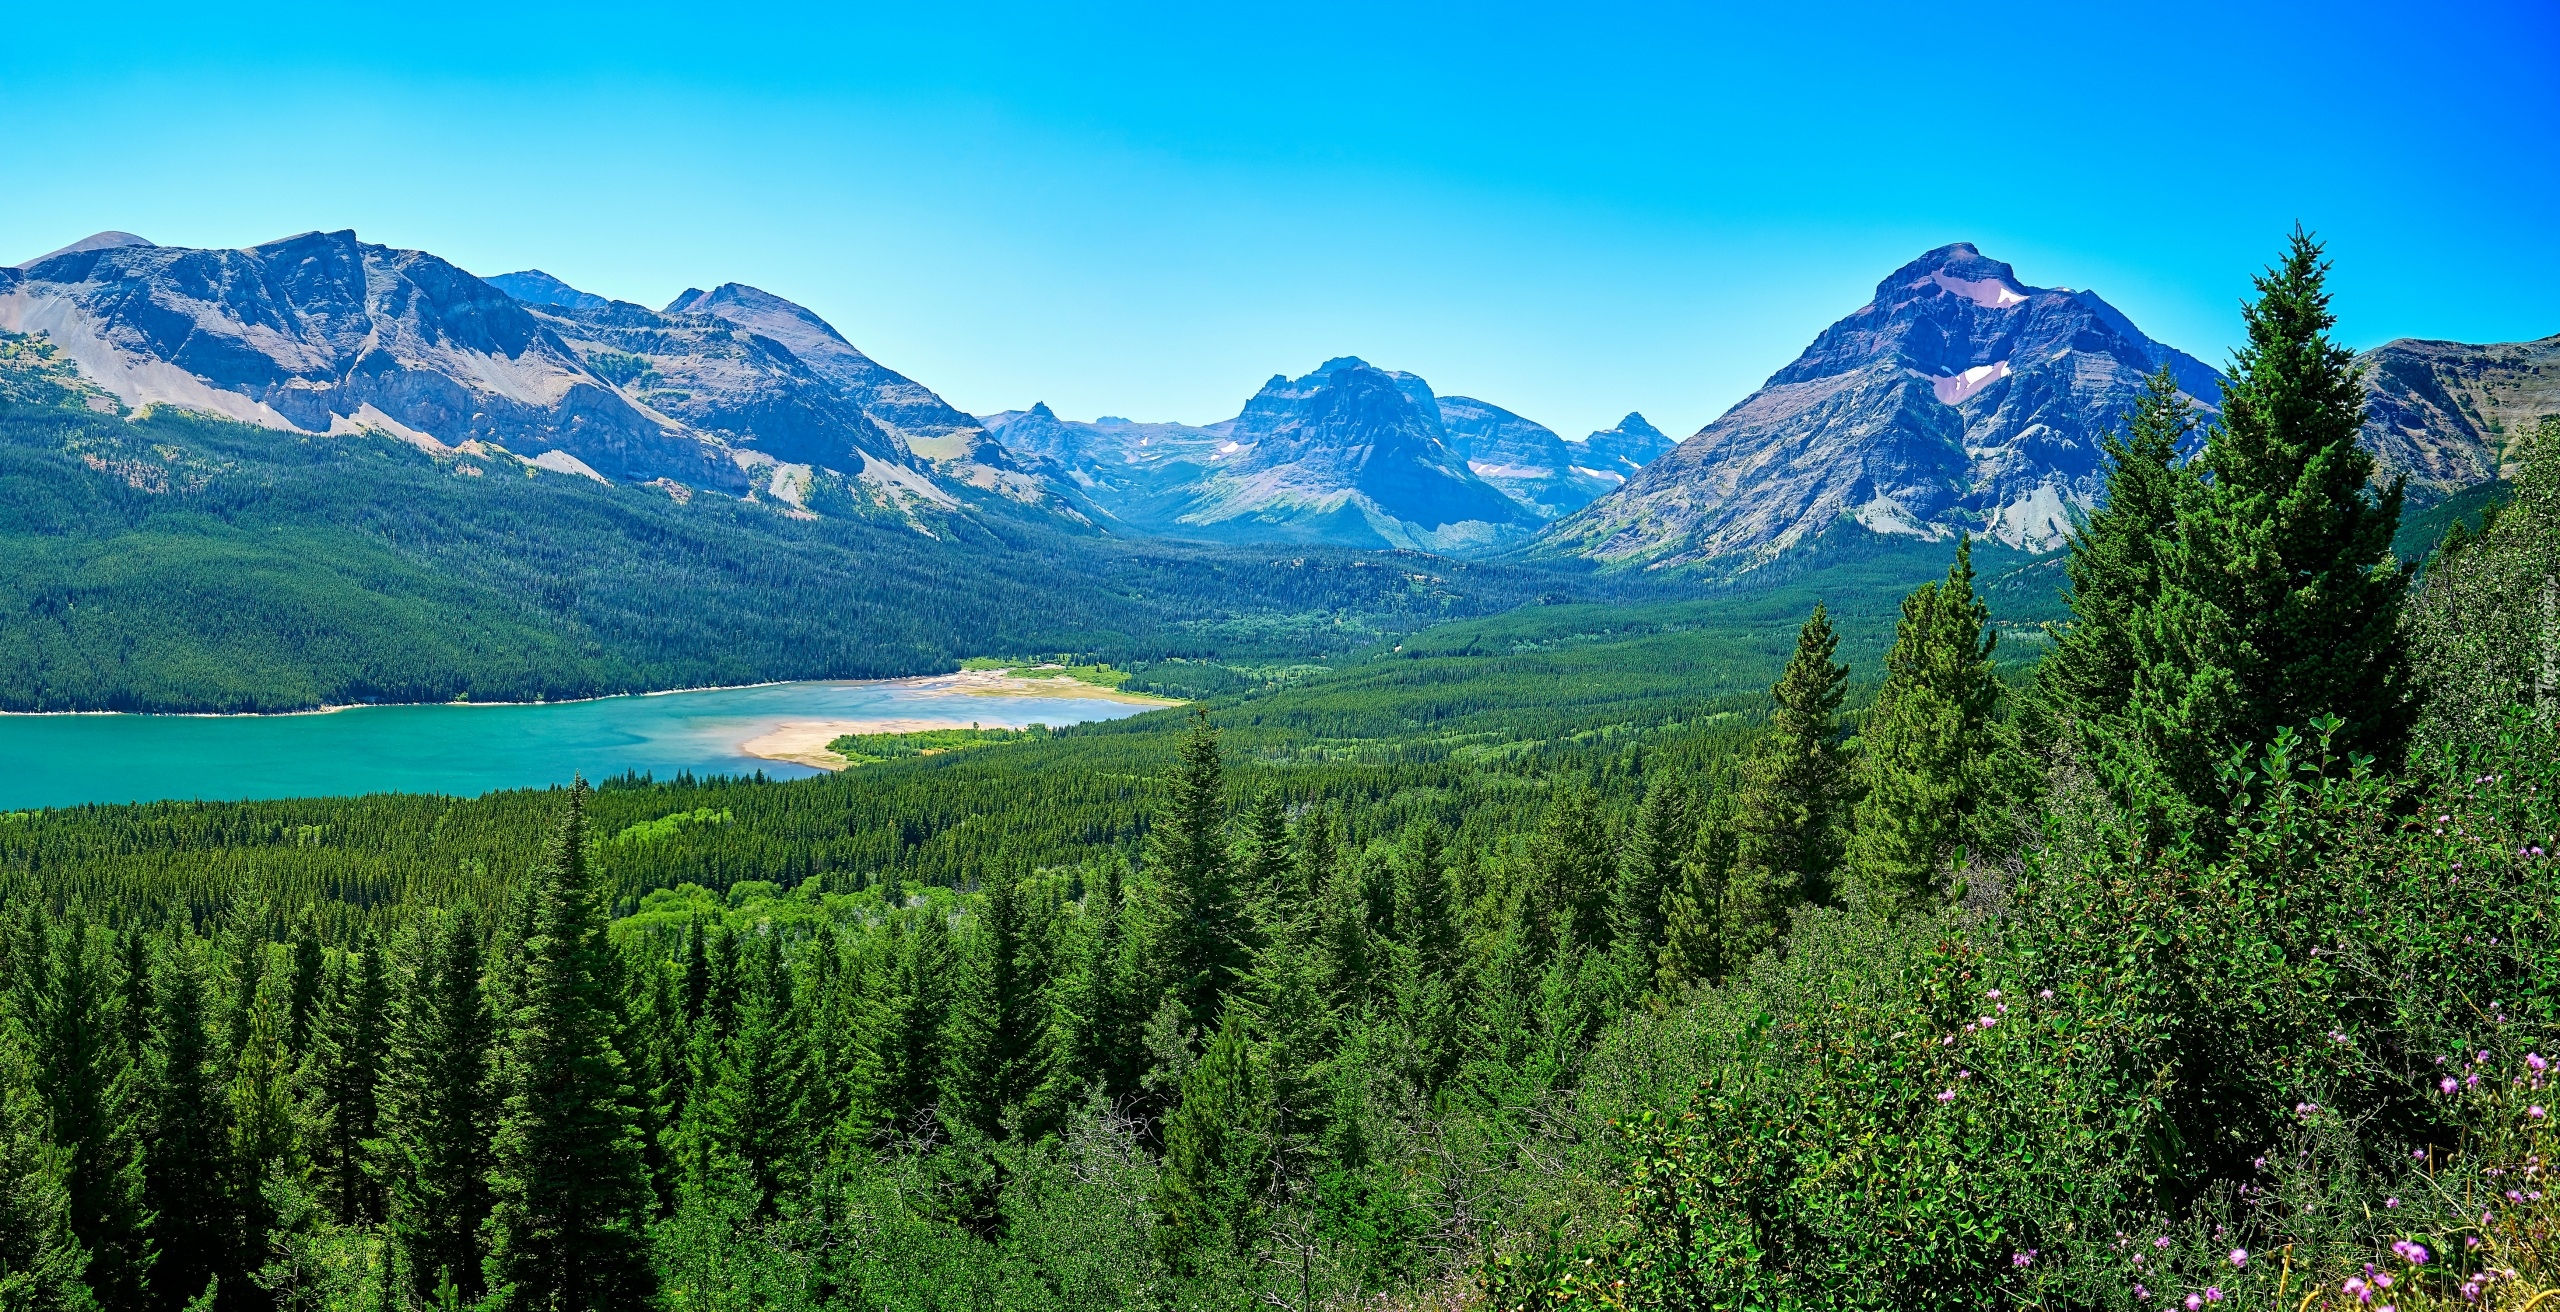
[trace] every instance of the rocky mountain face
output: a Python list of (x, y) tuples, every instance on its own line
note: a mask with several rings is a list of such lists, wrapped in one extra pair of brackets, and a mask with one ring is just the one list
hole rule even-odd
[(1438, 396), (1416, 375), (1377, 368), (1353, 357), (1342, 356), (1297, 379), (1275, 375), (1235, 419), (1199, 426), (1105, 418), (1090, 423), (1061, 420), (1044, 405), (983, 418), (987, 429), (1017, 455), (1051, 462), (1109, 517), (1135, 531), (1225, 541), (1302, 542), (1471, 552), (1518, 542), (1545, 517), (1531, 497), (1569, 472), (1568, 445), (1541, 426), (1483, 402)]
[(2560, 334), (2531, 342), (2482, 345), (2415, 339), (2398, 339), (2358, 356), (2366, 374), (2369, 408), (2364, 441), (2377, 455), (2377, 479), (2406, 474), (2408, 499), (2413, 506), (2432, 505), (2472, 486), (2511, 474), (2517, 442), (2549, 414), (2560, 413)]
[(714, 445), (646, 411), (594, 373), (525, 304), (435, 256), (359, 242), (352, 232), (309, 233), (241, 250), (170, 249), (107, 234), (0, 274), (0, 330), (42, 334), (125, 405), (176, 404), (287, 431), (326, 433), (373, 429), (448, 452), (474, 442), (547, 455), (614, 479), (678, 478), (690, 484), (746, 490), (746, 473)]
[(1486, 402), (1460, 396), (1438, 397), (1437, 406), (1451, 447), (1474, 474), (1541, 517), (1550, 519), (1580, 508), (1624, 482), (1624, 473), (1593, 467), (1586, 443), (1570, 443), (1544, 426)]
[(1609, 565), (1689, 568), (1728, 573), (1745, 571), (1847, 519), (1879, 533), (1942, 539), (1964, 530), (2013, 546), (2039, 551), (2062, 543), (2074, 513), (2096, 504), (2105, 483), (2100, 437), (2119, 426), (2145, 376), (2165, 362), (2209, 417), (2219, 398), (2219, 376), (2200, 362), (2150, 339), (2093, 292), (2026, 286), (2009, 267), (1962, 242), (1929, 252), (1882, 280), (1872, 301), (1824, 331), (1802, 355), (1733, 409), (1629, 479), (1626, 486), (1557, 524), (1539, 546), (1544, 553), (1580, 555)]
[(1640, 413), (1631, 412), (1614, 428), (1595, 431), (1582, 439), (1584, 468), (1614, 477), (1614, 483), (1620, 484), (1679, 444), (1645, 419)]
[(809, 310), (742, 284), (688, 294), (663, 312), (594, 295), (532, 269), (484, 281), (428, 253), (377, 246), (339, 232), (310, 233), (241, 250), (166, 249), (129, 234), (104, 233), (0, 274), (0, 331), (42, 334), (124, 407), (173, 404), (302, 434), (382, 432), (475, 471), (492, 460), (617, 482), (653, 484), (682, 499), (700, 488), (775, 502), (792, 515), (823, 507), (907, 517), (958, 510), (984, 491), (1081, 520), (963, 415), (920, 386), (870, 360)]

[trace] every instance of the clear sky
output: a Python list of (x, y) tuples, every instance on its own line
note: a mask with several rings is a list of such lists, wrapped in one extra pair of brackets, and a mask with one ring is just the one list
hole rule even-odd
[(1912, 255), (1968, 239), (2034, 284), (2096, 288), (2153, 335), (2219, 363), (2232, 343), (2247, 280), (2298, 218), (2331, 241), (2343, 335), (2359, 346), (2405, 335), (2506, 341), (2560, 333), (2560, 3), (2508, 3), (1781, 5), (1021, 5), (163, 5), (26, 5), (0, 45), (0, 261), (23, 259), (106, 227), (174, 245), (239, 246), (318, 227), (433, 251), (483, 275), (536, 266), (597, 293), (661, 305), (687, 286), (741, 280), (812, 306), (873, 355), (978, 413), (1045, 400), (1064, 415), (1207, 421), (1230, 415), (1266, 377), (1354, 353), (1579, 435), (1636, 408), (1679, 437), (1742, 397)]

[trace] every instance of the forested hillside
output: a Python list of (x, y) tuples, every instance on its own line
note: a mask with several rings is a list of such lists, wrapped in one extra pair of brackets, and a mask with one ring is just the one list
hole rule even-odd
[(2548, 1060), (2560, 1021), (2560, 803), (2546, 596), (2560, 532), (2560, 420), (2527, 443), (2512, 505), (2458, 529), (2415, 571), (2390, 555), (2399, 506), (2367, 490), (2359, 386), (2330, 329), (2319, 250), (2301, 238), (2264, 277), (2204, 455), (2180, 459), (2198, 416), (2161, 372), (2108, 448), (2109, 501), (2072, 539), (2068, 612), (2028, 643), (1970, 542), (1888, 612), (1808, 578), (1748, 595), (1627, 610), (1558, 603), (1439, 627), (1336, 669), (1168, 660), (1205, 705), (794, 782), (603, 780), (594, 791), (80, 808), (0, 817), (0, 1296), (24, 1308), (1737, 1308), (2534, 1308), (2552, 1288)]

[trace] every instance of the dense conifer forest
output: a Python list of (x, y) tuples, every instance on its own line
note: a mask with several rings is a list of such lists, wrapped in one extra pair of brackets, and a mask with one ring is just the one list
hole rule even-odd
[(76, 808), (0, 818), (0, 1302), (11, 1308), (1584, 1308), (2529, 1308), (2553, 1288), (2549, 1061), (2559, 1026), (2559, 640), (2549, 600), (2560, 547), (2560, 422), (2523, 445), (2511, 504), (2462, 524), (2416, 569), (2390, 554), (2400, 509), (2355, 444), (2362, 397), (2330, 329), (2319, 249), (2301, 237), (2260, 281), (2222, 412), (2196, 456), (2175, 387), (2159, 379), (2114, 445), (2111, 498), (2073, 540), (2067, 613), (2032, 636), (2006, 616), (1971, 547), (1884, 609), (1822, 578), (1708, 606), (1541, 606), (1431, 630), (1335, 671), (1160, 663), (1201, 705), (798, 781), (614, 779), (551, 792)]

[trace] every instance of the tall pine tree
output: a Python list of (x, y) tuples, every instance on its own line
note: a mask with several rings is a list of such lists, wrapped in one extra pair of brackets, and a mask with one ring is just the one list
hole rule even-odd
[(236, 1286), (244, 1273), (235, 1236), (234, 1171), (230, 1165), (229, 1107), (219, 1069), (205, 982), (195, 943), (181, 937), (164, 944), (153, 974), (152, 1023), (142, 1129), (145, 1194), (152, 1218), (150, 1237), (157, 1254), (152, 1276), (153, 1307), (168, 1310), (182, 1308), (217, 1276)]
[(1213, 1030), (1222, 996), (1248, 966), (1249, 929), (1244, 908), (1236, 894), (1226, 832), (1224, 770), (1215, 733), (1203, 708), (1197, 712), (1168, 785), (1168, 798), (1149, 831), (1150, 862), (1157, 899), (1149, 927), (1155, 969), (1166, 997), (1180, 1007), (1189, 1025), (1202, 1034)]
[(1008, 1113), (1024, 1108), (1044, 1081), (1048, 1009), (1041, 983), (1029, 969), (1032, 947), (1027, 930), (1023, 892), (1015, 878), (1000, 875), (986, 886), (975, 919), (961, 947), (961, 972), (947, 1023), (943, 1110), (947, 1119), (963, 1122), (987, 1137), (1002, 1137)]
[(651, 1306), (657, 1291), (644, 1228), (650, 1197), (638, 1136), (628, 1112), (629, 1075), (612, 1042), (618, 1000), (609, 993), (613, 970), (591, 879), (584, 818), (585, 784), (574, 785), (567, 813), (531, 883), (530, 934), (521, 946), (522, 978), (499, 1072), (505, 1093), (493, 1148), (491, 1242), (485, 1265), (492, 1297), (499, 1312), (578, 1312)]
[(409, 940), (399, 999), (389, 1030), (382, 1093), (387, 1142), (384, 1158), (389, 1179), (388, 1220), (413, 1292), (423, 1301), (448, 1279), (462, 1299), (476, 1300), (482, 1291), (483, 1225), (491, 1209), (489, 1140), (495, 1130), (496, 1112), (490, 1065), (495, 1026), (482, 990), (483, 957), (477, 923), (466, 906), (421, 923)]
[(1794, 653), (1771, 692), (1773, 704), (1769, 725), (1746, 766), (1742, 791), (1734, 807), (1736, 849), (1725, 896), (1722, 957), (1727, 968), (1737, 967), (1775, 939), (1791, 907), (1803, 901), (1826, 901), (1841, 854), (1850, 789), (1848, 768), (1835, 721), (1845, 697), (1849, 668), (1835, 660), (1838, 639), (1824, 605), (1819, 603), (1800, 629)]
[(2255, 280), (2258, 297), (2242, 309), (2248, 342), (2236, 352), (2222, 396), (2222, 416), (2187, 469), (2194, 477), (2155, 611), (2134, 627), (2126, 732), (2189, 803), (2210, 804), (2220, 797), (2215, 768), (2232, 752), (2329, 714), (2344, 720), (2335, 746), (2397, 763), (2415, 711), (2399, 618), (2410, 578), (2389, 552), (2403, 502), (2398, 482), (2377, 497), (2368, 490), (2374, 459), (2358, 442), (2365, 415), (2363, 382), (2350, 351), (2327, 335), (2333, 324), (2320, 245), (2297, 228), (2282, 261)]
[(29, 1040), (37, 1094), (44, 1106), (48, 1137), (62, 1152), (65, 1201), (71, 1233), (88, 1255), (87, 1283), (101, 1305), (113, 1312), (143, 1308), (150, 1261), (144, 1226), (142, 1179), (133, 1128), (133, 1078), (104, 955), (76, 906), (53, 928), (32, 908), (21, 950), (18, 1011)]
[(381, 1221), (385, 1210), (374, 1155), (381, 1128), (380, 1086), (390, 988), (380, 949), (362, 940), (355, 951), (342, 956), (326, 976), (309, 1030), (311, 1046), (302, 1066), (306, 1150), (319, 1202), (341, 1226)]
[(1958, 849), (1991, 831), (1989, 811), (2001, 805), (2001, 729), (1993, 719), (2001, 690), (1990, 659), (1998, 636), (1988, 629), (1988, 608), (1974, 592), (1969, 538), (1960, 542), (1955, 563), (1943, 581), (1924, 584), (1905, 597), (1894, 643), (1886, 658), (1886, 677), (1864, 727), (1857, 774), (1864, 792), (1856, 806), (1850, 860), (1870, 906), (1886, 915), (1926, 900)]

